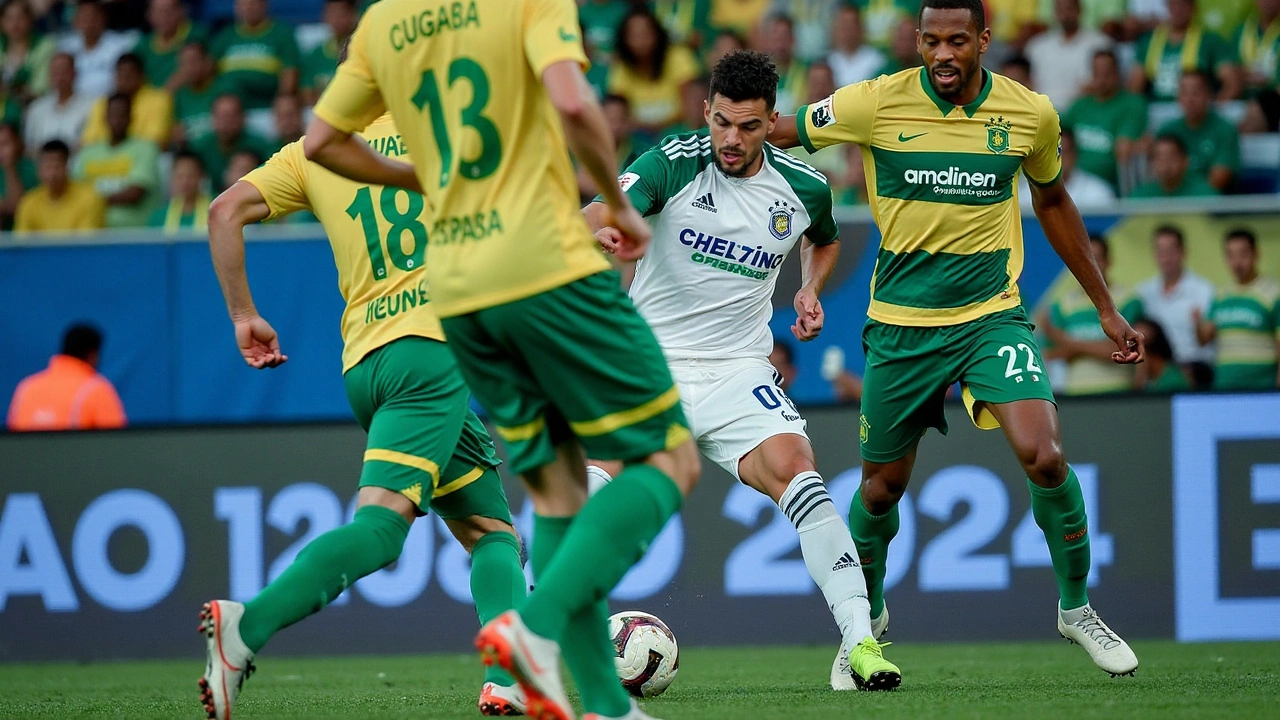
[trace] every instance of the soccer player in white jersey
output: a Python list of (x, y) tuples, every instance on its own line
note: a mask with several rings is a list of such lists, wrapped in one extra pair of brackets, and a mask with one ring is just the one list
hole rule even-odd
[[(800, 239), (804, 284), (795, 299), (798, 318), (791, 330), (801, 342), (816, 338), (824, 321), (819, 295), (836, 262), (840, 250), (829, 185), (821, 173), (764, 141), (778, 116), (774, 108), (778, 78), (774, 64), (763, 53), (742, 51), (728, 54), (713, 69), (705, 115), (711, 131), (672, 136), (636, 160), (621, 177), (621, 185), (654, 229), (652, 244), (638, 264), (629, 294), (657, 336), (680, 391), (685, 413), (701, 453), (747, 485), (772, 498), (797, 528), (805, 564), (823, 593), (844, 640), (830, 678), (834, 689), (890, 690), (901, 684), (900, 669), (884, 659), (877, 638), (888, 618), (879, 618), (874, 632), (866, 587), (855, 545), (817, 470), (803, 419), (778, 384), (769, 361), (771, 299), (781, 264)], [(606, 225), (607, 209), (599, 200), (585, 208), (586, 218), (607, 252), (615, 249), (620, 234)]]

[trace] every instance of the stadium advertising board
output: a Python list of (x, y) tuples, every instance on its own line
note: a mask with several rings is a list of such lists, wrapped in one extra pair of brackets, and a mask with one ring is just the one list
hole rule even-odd
[[(365, 436), (349, 424), (148, 430), (72, 435), (0, 435), (0, 661), (198, 655), (203, 647), (193, 631), (198, 605), (210, 597), (248, 598), (280, 572), (312, 537), (348, 519)], [(1280, 639), (1280, 394), (1068, 401), (1062, 407), (1065, 446), (1083, 484), (1090, 515), (1094, 564), (1090, 594), (1114, 628), (1131, 638)], [(894, 612), (890, 639), (912, 641), (1046, 639), (1054, 636), (1055, 583), (1042, 537), (1031, 516), (1025, 481), (999, 433), (976, 431), (953, 406), (950, 436), (925, 438), (890, 558), (887, 599)], [(614, 608), (636, 608), (662, 616), (685, 644), (838, 643), (835, 627), (800, 558), (795, 531), (770, 502), (709, 465), (697, 491), (614, 594)], [(468, 559), (435, 518), (415, 525), (399, 563), (357, 583), (327, 611), (280, 634), (271, 644), (272, 654), (465, 650), (476, 626), (469, 595)], [(846, 507), (859, 481), (856, 408), (809, 409), (809, 430), (836, 503)], [(523, 533), (531, 526), (531, 511), (513, 480), (509, 485)]]

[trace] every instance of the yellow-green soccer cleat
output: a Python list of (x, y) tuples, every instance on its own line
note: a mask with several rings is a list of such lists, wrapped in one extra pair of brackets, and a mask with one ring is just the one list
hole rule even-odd
[(901, 684), (901, 672), (897, 666), (884, 659), (883, 649), (892, 643), (880, 643), (868, 636), (854, 648), (849, 658), (853, 678), (858, 690), (871, 691), (893, 690)]

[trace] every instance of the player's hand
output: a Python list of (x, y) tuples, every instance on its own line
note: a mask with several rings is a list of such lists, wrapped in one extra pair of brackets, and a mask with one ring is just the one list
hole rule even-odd
[(235, 321), (235, 336), (241, 353), (247, 364), (256, 369), (273, 368), (282, 364), (289, 359), (281, 352), (277, 334), (270, 324), (263, 318), (256, 315), (250, 318)]
[(791, 328), (794, 336), (801, 342), (807, 342), (817, 338), (823, 327), (825, 317), (821, 304), (815, 292), (807, 286), (800, 288), (795, 297), (794, 304), (797, 315), (797, 319)]
[(609, 226), (605, 226), (595, 233), (595, 237), (600, 244), (604, 252), (608, 254), (615, 254), (625, 239), (621, 232), (616, 228)]
[(1133, 364), (1142, 363), (1145, 359), (1145, 339), (1142, 334), (1132, 328), (1128, 322), (1114, 309), (1109, 312), (1100, 316), (1101, 325), (1105, 333), (1117, 345), (1117, 351), (1112, 353), (1112, 360), (1119, 364)]
[(619, 235), (613, 254), (624, 261), (635, 261), (640, 259), (645, 253), (651, 238), (651, 229), (640, 213), (628, 203), (625, 208), (617, 209), (609, 208), (606, 225), (617, 231)]

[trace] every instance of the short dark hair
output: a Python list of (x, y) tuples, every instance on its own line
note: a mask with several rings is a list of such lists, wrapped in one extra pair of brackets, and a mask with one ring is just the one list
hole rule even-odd
[(108, 108), (112, 103), (125, 102), (132, 110), (132, 98), (127, 94), (120, 92), (115, 92), (110, 95), (107, 100), (107, 104)]
[(1224, 239), (1224, 243), (1235, 239), (1244, 240), (1256, 253), (1257, 247), (1257, 239), (1255, 234), (1252, 230), (1245, 228), (1236, 228), (1227, 233)]
[(1212, 92), (1217, 80), (1207, 71), (1199, 69), (1195, 69), (1183, 72), (1183, 77), (1195, 77), (1205, 84), (1203, 85)]
[(71, 326), (64, 334), (62, 342), (61, 354), (73, 357), (82, 360), (87, 360), (92, 354), (100, 351), (103, 343), (103, 336), (97, 328), (87, 323), (78, 323)]
[(1117, 54), (1110, 48), (1105, 48), (1094, 52), (1093, 59), (1095, 60), (1099, 58), (1109, 58), (1114, 64), (1119, 65), (1119, 59)]
[(604, 96), (601, 100), (601, 105), (602, 107), (609, 104), (619, 104), (625, 107), (629, 113), (631, 105), (629, 100), (626, 96), (610, 93)]
[(1144, 317), (1141, 321), (1149, 326), (1148, 331), (1144, 333), (1144, 346), (1149, 355), (1167, 360), (1172, 360), (1173, 352), (1164, 329), (1160, 324), (1149, 318)]
[(179, 161), (185, 160), (194, 162), (200, 170), (202, 174), (205, 172), (205, 166), (202, 157), (188, 149), (184, 149), (176, 152), (173, 157), (173, 165), (176, 166)]
[(1030, 76), (1032, 66), (1031, 61), (1024, 55), (1016, 54), (1009, 57), (1003, 62), (1002, 67), (1015, 66), (1021, 68)]
[(43, 144), (40, 149), (40, 153), (57, 153), (63, 156), (64, 162), (70, 157), (70, 148), (65, 142), (59, 139), (53, 139)]
[(918, 19), (922, 24), (923, 14), (926, 9), (958, 9), (970, 11), (972, 17), (980, 32), (987, 27), (984, 7), (982, 0), (922, 0)]
[(229, 159), (233, 159), (240, 156), (246, 156), (252, 159), (256, 166), (261, 165), (266, 160), (257, 152), (247, 148), (243, 148), (237, 150), (232, 153)]
[(1153, 235), (1153, 240), (1163, 235), (1168, 235), (1174, 237), (1180, 249), (1185, 250), (1185, 240), (1183, 232), (1179, 227), (1169, 224), (1158, 226)]
[(1156, 138), (1156, 142), (1166, 142), (1174, 145), (1183, 156), (1188, 156), (1188, 149), (1184, 140), (1180, 137), (1171, 133), (1161, 133)]
[(763, 99), (769, 112), (773, 110), (776, 102), (778, 79), (776, 66), (767, 54), (750, 50), (738, 50), (730, 52), (723, 56), (712, 71), (709, 86), (709, 99), (721, 95), (734, 102)]
[(144, 71), (144, 63), (140, 55), (134, 52), (129, 52), (120, 56), (114, 65), (117, 69), (124, 65), (132, 65), (141, 72)]

